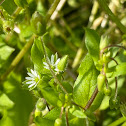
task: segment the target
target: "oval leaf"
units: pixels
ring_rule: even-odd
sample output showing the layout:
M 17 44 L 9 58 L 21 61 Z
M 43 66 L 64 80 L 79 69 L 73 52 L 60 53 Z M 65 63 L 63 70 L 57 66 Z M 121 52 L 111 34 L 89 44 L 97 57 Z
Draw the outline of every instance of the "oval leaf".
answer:
M 88 53 L 82 62 L 79 69 L 79 75 L 74 85 L 73 97 L 75 102 L 83 107 L 85 107 L 88 101 L 92 95 L 92 93 L 93 93 L 96 86 L 97 81 L 97 77 L 99 73 L 96 69 L 94 65 L 93 61 L 90 55 Z
M 99 51 L 100 53 L 99 48 L 100 38 L 97 33 L 93 30 L 91 29 L 85 28 L 85 43 L 89 53 L 91 56 L 95 64 L 97 64 L 97 63 L 99 59 Z

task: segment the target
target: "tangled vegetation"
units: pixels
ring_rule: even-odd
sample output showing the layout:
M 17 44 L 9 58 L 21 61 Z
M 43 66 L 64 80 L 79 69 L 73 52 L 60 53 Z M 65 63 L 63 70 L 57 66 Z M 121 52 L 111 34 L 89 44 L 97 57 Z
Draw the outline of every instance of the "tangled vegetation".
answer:
M 117 126 L 119 125 L 126 126 L 126 84 L 125 76 L 126 74 L 126 1 L 124 0 L 46 0 L 0 0 L 0 126 Z

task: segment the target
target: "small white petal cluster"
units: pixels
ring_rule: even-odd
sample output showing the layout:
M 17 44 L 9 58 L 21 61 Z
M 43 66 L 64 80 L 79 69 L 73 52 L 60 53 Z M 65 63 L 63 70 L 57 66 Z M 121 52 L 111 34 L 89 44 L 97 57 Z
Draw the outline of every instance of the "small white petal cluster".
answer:
M 57 67 L 58 62 L 59 64 L 60 58 L 58 58 L 57 52 L 55 55 L 51 55 L 51 60 L 49 60 L 51 67 L 51 68 L 57 72 L 59 72 L 59 69 Z M 44 68 L 48 69 L 49 71 L 49 65 L 45 62 L 43 62 L 44 66 Z
M 36 71 L 31 69 L 30 71 L 32 71 L 27 73 L 29 76 L 30 77 L 25 77 L 26 81 L 26 84 L 30 85 L 28 87 L 28 88 L 33 89 L 36 87 L 40 80 L 40 76 L 38 75 Z

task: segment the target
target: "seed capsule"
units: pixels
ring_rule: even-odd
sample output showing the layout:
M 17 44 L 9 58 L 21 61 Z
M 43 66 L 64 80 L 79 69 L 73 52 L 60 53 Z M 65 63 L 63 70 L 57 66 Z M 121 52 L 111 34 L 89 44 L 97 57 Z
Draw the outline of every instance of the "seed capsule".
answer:
M 98 91 L 101 91 L 103 88 L 105 80 L 106 77 L 102 74 L 99 74 L 97 78 Z

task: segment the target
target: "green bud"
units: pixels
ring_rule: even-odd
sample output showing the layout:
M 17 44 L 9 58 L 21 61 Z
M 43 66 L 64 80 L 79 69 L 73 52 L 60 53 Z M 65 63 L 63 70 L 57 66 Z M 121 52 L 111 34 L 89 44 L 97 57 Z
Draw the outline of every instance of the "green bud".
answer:
M 109 53 L 106 54 L 103 54 L 102 59 L 103 63 L 107 64 L 111 59 L 110 60 Z
M 7 21 L 4 21 L 3 24 L 3 31 L 6 33 L 8 33 L 12 31 L 14 27 L 14 22 L 11 20 Z
M 65 97 L 64 93 L 60 93 L 59 95 L 59 99 L 63 102 L 65 101 Z
M 61 59 L 57 65 L 57 67 L 60 71 L 64 71 L 66 69 L 68 61 L 68 55 L 65 55 L 65 56 L 61 58 Z
M 106 35 L 105 37 L 101 36 L 100 44 L 100 48 L 99 46 L 100 50 L 101 50 L 107 46 L 108 46 L 109 42 L 108 37 Z M 105 53 L 107 50 L 106 48 Z
M 64 106 L 63 105 L 62 101 L 58 100 L 57 102 L 57 106 L 60 107 Z
M 106 88 L 108 87 L 104 87 L 104 93 L 106 96 L 110 96 L 112 92 L 112 91 L 111 87 Z
M 98 91 L 101 91 L 103 88 L 105 80 L 105 76 L 103 74 L 99 74 L 97 78 Z
M 76 8 L 80 5 L 79 4 L 77 0 L 68 0 L 69 7 L 70 6 Z
M 40 110 L 36 109 L 35 112 L 35 117 L 40 116 L 42 116 L 42 112 Z
M 110 110 L 111 109 L 115 109 L 113 108 L 118 109 L 120 105 L 120 98 L 118 97 L 117 96 L 116 100 L 114 96 L 112 96 L 109 101 Z
M 39 98 L 36 105 L 36 108 L 41 111 L 45 109 L 46 107 L 46 103 L 45 99 L 41 98 Z
M 62 120 L 59 118 L 58 117 L 55 121 L 54 126 L 61 126 L 62 124 Z
M 34 33 L 41 36 L 42 35 L 45 33 L 46 29 L 45 21 L 42 15 L 38 14 L 40 13 L 36 11 L 32 16 L 31 21 L 31 26 Z
M 126 50 L 124 50 L 123 52 L 123 56 L 124 54 L 126 57 Z
M 28 4 L 26 0 L 14 0 L 15 4 L 18 6 L 23 8 Z

